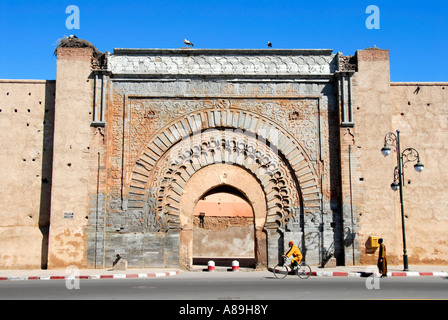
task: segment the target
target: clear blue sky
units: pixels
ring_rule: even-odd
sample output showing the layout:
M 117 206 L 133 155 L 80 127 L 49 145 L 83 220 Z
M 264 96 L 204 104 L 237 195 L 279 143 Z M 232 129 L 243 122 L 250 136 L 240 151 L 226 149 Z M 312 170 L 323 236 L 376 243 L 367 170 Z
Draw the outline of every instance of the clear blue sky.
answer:
M 356 50 L 374 46 L 390 50 L 392 81 L 448 81 L 448 0 L 368 0 L 308 0 L 226 0 L 222 1 L 172 0 L 147 1 L 133 0 L 122 1 L 114 0 L 51 0 L 47 1 L 11 0 L 0 0 L 0 79 L 55 79 L 56 61 L 53 52 L 60 38 L 72 34 L 90 41 L 101 51 L 113 52 L 113 48 L 178 48 L 184 46 L 182 42 L 184 38 L 191 40 L 197 48 L 265 48 L 268 40 L 272 42 L 275 48 L 324 48 L 342 52 L 346 55 L 353 55 Z M 76 5 L 80 11 L 80 30 L 69 30 L 66 26 L 67 15 L 66 8 L 70 5 Z M 380 29 L 367 29 L 366 24 L 367 15 L 366 8 L 370 5 L 376 5 L 380 10 Z

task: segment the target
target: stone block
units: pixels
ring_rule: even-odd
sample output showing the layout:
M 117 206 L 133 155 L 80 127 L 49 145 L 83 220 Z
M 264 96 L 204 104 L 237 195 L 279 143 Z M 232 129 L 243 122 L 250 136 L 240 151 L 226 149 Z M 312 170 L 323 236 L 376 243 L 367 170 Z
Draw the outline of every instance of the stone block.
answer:
M 117 255 L 117 259 L 114 261 L 113 266 L 113 270 L 116 271 L 126 271 L 127 269 L 128 264 L 126 259 L 122 258 L 118 253 Z
M 325 268 L 334 268 L 338 265 L 337 264 L 336 258 L 331 258 L 325 263 L 323 263 L 322 267 Z

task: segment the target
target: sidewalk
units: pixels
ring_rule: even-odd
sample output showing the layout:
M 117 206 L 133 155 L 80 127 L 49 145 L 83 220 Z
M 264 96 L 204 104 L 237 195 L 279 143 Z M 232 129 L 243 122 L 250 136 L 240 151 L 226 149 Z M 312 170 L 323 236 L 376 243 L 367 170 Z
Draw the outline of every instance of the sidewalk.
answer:
M 370 266 L 365 265 L 361 266 L 345 266 L 333 268 L 326 268 L 312 267 L 313 276 L 337 276 L 360 277 L 367 277 L 373 274 L 375 276 L 380 276 L 380 275 L 376 266 Z M 387 277 L 420 276 L 427 276 L 448 277 L 448 266 L 419 265 L 409 265 L 409 271 L 403 271 L 403 265 L 398 266 L 388 266 L 388 270 Z
M 196 266 L 190 271 L 183 271 L 174 268 L 170 269 L 157 269 L 153 268 L 147 269 L 128 269 L 125 271 L 114 271 L 111 269 L 82 269 L 76 270 L 70 269 L 66 271 L 65 269 L 55 270 L 0 270 L 0 281 L 5 280 L 15 281 L 32 280 L 63 280 L 71 276 L 80 279 L 119 279 L 142 278 L 165 277 L 174 276 L 178 275 L 182 272 L 202 272 L 207 273 L 207 266 Z M 312 266 L 312 276 L 323 277 L 367 277 L 372 275 L 379 276 L 375 266 L 345 266 L 333 268 L 320 268 L 316 266 Z M 403 272 L 403 266 L 388 266 L 388 277 L 406 277 L 425 276 L 448 277 L 448 266 L 418 266 L 412 265 L 407 272 Z M 217 267 L 214 272 L 217 273 L 223 272 L 232 273 L 231 268 L 223 267 Z M 241 268 L 238 272 L 267 272 L 267 270 L 257 270 Z
M 27 280 L 63 280 L 69 277 L 74 277 L 80 279 L 115 279 L 138 278 L 142 278 L 163 277 L 174 276 L 180 273 L 180 270 L 174 269 L 128 269 L 125 271 L 115 271 L 109 268 L 110 269 L 75 269 L 41 270 L 40 269 L 34 270 L 0 270 L 0 280 L 14 280 L 18 281 Z
M 372 275 L 379 278 L 380 274 L 376 266 L 371 266 L 363 265 L 361 266 L 343 266 L 332 268 L 322 268 L 318 266 L 311 266 L 312 273 L 311 276 L 322 277 L 368 277 Z M 403 265 L 399 266 L 388 266 L 388 277 L 408 277 L 425 276 L 448 277 L 448 266 L 417 265 L 409 266 L 409 271 L 403 271 Z M 215 272 L 231 272 L 231 267 L 216 267 Z M 200 272 L 199 271 L 207 272 L 207 266 L 195 266 L 192 271 Z M 240 268 L 240 272 L 256 272 L 252 269 Z M 256 270 L 259 272 L 273 271 L 269 267 L 269 270 Z

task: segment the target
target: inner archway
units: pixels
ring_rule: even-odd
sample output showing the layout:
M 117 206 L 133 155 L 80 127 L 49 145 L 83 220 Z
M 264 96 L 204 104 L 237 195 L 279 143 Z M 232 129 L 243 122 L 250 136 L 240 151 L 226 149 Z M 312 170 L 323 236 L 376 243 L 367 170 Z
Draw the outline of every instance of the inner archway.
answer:
M 229 266 L 231 261 L 235 259 L 239 261 L 241 267 L 256 267 L 255 252 L 255 240 L 254 213 L 251 205 L 249 201 L 241 191 L 229 185 L 221 185 L 205 193 L 197 204 L 194 212 L 193 251 L 193 264 L 198 265 L 205 265 L 209 259 L 214 260 L 217 265 Z
M 267 208 L 266 203 L 266 196 L 258 180 L 251 174 L 242 168 L 234 165 L 218 164 L 214 164 L 201 169 L 191 176 L 184 188 L 181 199 L 180 225 L 181 229 L 180 238 L 180 260 L 183 266 L 187 268 L 192 267 L 195 249 L 194 243 L 195 219 L 197 219 L 194 214 L 196 209 L 200 210 L 204 195 L 209 197 L 218 196 L 223 190 L 232 191 L 233 197 L 237 194 L 243 197 L 252 210 L 253 223 L 252 227 L 253 233 L 253 239 L 252 246 L 257 265 L 263 266 L 267 266 L 267 255 L 266 236 L 264 230 L 266 219 Z M 205 217 L 204 226 L 207 221 L 207 217 Z M 227 197 L 231 198 L 228 191 Z

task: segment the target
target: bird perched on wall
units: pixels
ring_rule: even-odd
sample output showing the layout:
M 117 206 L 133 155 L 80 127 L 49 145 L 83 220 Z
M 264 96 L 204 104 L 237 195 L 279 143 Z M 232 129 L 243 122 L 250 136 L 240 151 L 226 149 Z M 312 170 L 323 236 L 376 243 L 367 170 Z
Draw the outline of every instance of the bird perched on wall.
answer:
M 184 40 L 184 44 L 186 44 L 188 46 L 194 47 L 194 46 L 189 40 L 185 39 Z
M 272 43 L 269 41 L 268 40 L 267 46 L 270 48 L 272 48 Z
M 418 94 L 420 92 L 421 88 L 421 86 L 418 86 L 414 92 L 414 94 Z

